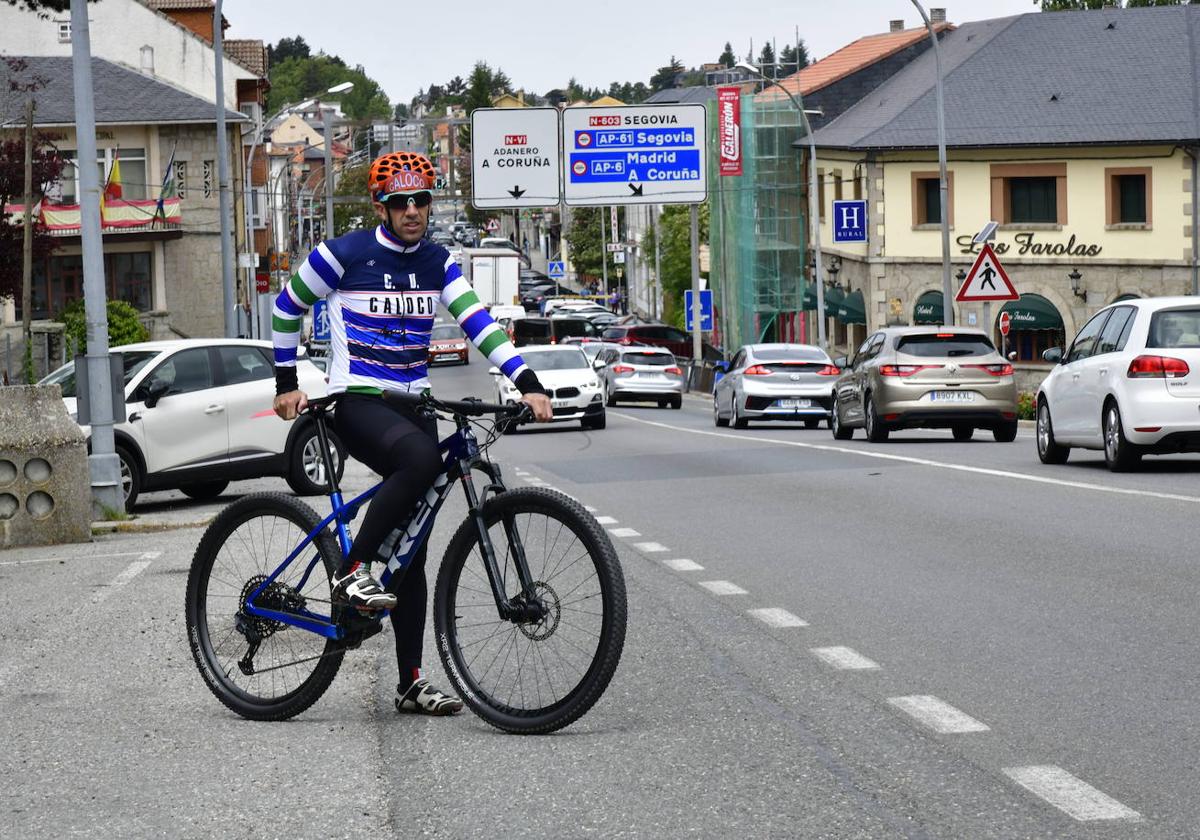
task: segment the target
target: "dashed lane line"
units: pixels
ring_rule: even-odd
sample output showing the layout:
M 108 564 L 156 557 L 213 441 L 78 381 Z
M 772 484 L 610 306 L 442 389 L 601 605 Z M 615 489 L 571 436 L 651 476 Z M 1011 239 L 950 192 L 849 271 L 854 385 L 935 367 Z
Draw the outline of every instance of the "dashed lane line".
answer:
M 616 537 L 624 539 L 638 537 L 642 536 L 641 533 L 632 528 L 623 527 L 621 528 L 612 528 L 608 529 L 610 534 Z
M 703 566 L 690 559 L 684 558 L 676 558 L 662 561 L 667 567 L 679 572 L 690 572 L 704 570 Z
M 104 601 L 114 592 L 125 586 L 146 568 L 159 556 L 161 552 L 148 552 L 142 554 L 139 560 L 135 561 L 128 566 L 109 583 L 103 588 L 96 591 L 90 600 L 90 605 L 95 605 Z
M 871 670 L 880 668 L 879 664 L 848 647 L 842 646 L 831 646 L 809 649 L 812 653 L 828 665 L 838 670 Z
M 645 553 L 656 553 L 669 552 L 669 548 L 657 542 L 643 542 L 639 543 L 635 543 L 633 547 Z
M 783 608 L 756 608 L 748 610 L 748 614 L 770 626 L 778 628 L 807 627 L 808 623 Z
M 746 590 L 735 584 L 729 581 L 723 580 L 713 580 L 709 581 L 703 581 L 698 584 L 716 595 L 741 595 L 748 594 Z
M 119 552 L 107 554 L 92 554 L 76 556 L 50 557 L 11 561 L 0 561 L 0 567 L 9 566 L 15 566 L 66 561 L 71 560 L 88 560 L 105 559 L 141 555 L 143 552 Z
M 598 524 L 603 525 L 614 525 L 618 523 L 618 520 L 613 517 L 609 516 L 596 516 L 595 519 Z
M 888 703 L 903 711 L 932 730 L 942 734 L 960 734 L 989 731 L 989 727 L 981 722 L 934 696 L 928 695 L 909 696 L 888 698 Z
M 678 432 L 707 436 L 844 454 L 966 473 L 1124 496 L 1131 496 L 1200 504 L 1200 496 L 1108 486 L 1079 481 L 1071 481 L 1004 470 L 949 463 L 922 458 L 840 446 L 792 441 L 682 427 L 615 412 L 610 412 L 614 417 Z
M 1118 820 L 1129 821 L 1142 819 L 1140 814 L 1079 779 L 1060 767 L 1049 765 L 1003 768 L 1004 774 L 1021 786 L 1078 821 Z

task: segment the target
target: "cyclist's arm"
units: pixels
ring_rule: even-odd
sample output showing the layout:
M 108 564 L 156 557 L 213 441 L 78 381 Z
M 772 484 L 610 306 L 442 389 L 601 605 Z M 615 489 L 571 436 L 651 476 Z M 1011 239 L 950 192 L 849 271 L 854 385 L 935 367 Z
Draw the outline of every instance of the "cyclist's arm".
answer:
M 337 288 L 344 271 L 342 262 L 326 242 L 322 242 L 313 250 L 281 290 L 275 301 L 272 316 L 272 335 L 277 396 L 298 391 L 298 379 L 296 371 L 296 359 L 303 316 L 317 300 L 325 297 Z
M 473 343 L 524 395 L 546 393 L 535 373 L 524 362 L 504 331 L 494 320 L 482 305 L 476 293 L 463 276 L 453 257 L 448 257 L 445 266 L 445 279 L 441 295 L 441 302 L 456 320 Z

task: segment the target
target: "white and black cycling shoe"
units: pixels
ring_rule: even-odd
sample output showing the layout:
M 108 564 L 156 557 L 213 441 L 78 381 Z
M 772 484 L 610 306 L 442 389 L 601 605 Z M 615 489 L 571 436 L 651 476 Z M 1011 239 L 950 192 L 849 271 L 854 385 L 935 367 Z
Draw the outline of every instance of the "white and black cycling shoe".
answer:
M 417 680 L 405 691 L 401 692 L 398 685 L 394 702 L 397 712 L 442 716 L 458 714 L 463 708 L 463 702 L 456 697 L 450 696 L 433 688 L 427 679 L 422 678 Z
M 374 610 L 391 610 L 397 605 L 397 599 L 395 595 L 384 591 L 377 581 L 373 578 L 365 568 L 358 566 L 354 570 L 339 578 L 336 572 L 331 578 L 332 600 L 337 603 L 343 603 L 356 608 Z

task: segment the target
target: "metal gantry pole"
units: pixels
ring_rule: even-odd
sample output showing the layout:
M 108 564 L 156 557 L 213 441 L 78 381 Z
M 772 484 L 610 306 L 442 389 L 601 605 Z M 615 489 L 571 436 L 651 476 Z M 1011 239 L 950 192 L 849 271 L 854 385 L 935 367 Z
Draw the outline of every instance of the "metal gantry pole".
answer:
M 940 208 L 941 224 L 944 317 L 947 325 L 954 325 L 956 321 L 951 280 L 950 248 L 948 210 L 948 187 L 942 63 L 939 44 L 936 33 L 930 19 L 918 0 L 912 0 L 926 25 L 930 36 L 935 59 L 936 77 L 936 97 L 938 140 Z
M 110 373 L 106 292 L 103 259 L 102 224 L 100 209 L 100 184 L 96 161 L 95 113 L 87 0 L 71 0 L 73 74 L 78 153 L 81 164 L 78 168 L 87 346 L 85 361 L 88 377 L 91 423 L 91 441 L 89 464 L 93 501 L 118 513 L 124 510 L 119 458 L 115 453 L 113 402 Z
M 652 218 L 654 229 L 654 235 L 655 251 L 654 255 L 655 263 L 655 275 L 652 308 L 654 318 L 658 319 L 661 314 L 661 299 L 662 295 L 661 272 L 661 205 L 654 205 L 652 211 Z
M 602 261 L 602 278 L 603 282 L 602 291 L 607 301 L 609 295 L 609 291 L 607 267 L 607 237 L 604 217 L 605 215 L 605 208 L 601 207 L 599 211 L 601 231 L 600 242 Z
M 692 305 L 691 310 L 693 330 L 693 370 L 702 360 L 702 327 L 700 293 L 700 285 L 698 215 L 698 205 L 693 203 L 690 208 L 691 270 Z

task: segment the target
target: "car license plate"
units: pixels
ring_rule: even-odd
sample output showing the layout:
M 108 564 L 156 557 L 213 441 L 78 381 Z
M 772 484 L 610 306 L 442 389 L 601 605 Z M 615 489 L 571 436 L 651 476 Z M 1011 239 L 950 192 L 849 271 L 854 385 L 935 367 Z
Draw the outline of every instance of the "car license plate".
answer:
M 569 403 L 567 400 L 552 400 L 552 408 L 563 408 L 568 407 Z
M 776 406 L 780 408 L 794 409 L 807 408 L 811 407 L 812 403 L 810 399 L 780 399 L 776 401 Z
M 931 401 L 944 402 L 965 403 L 974 402 L 975 393 L 971 391 L 935 391 L 930 393 L 930 397 Z

